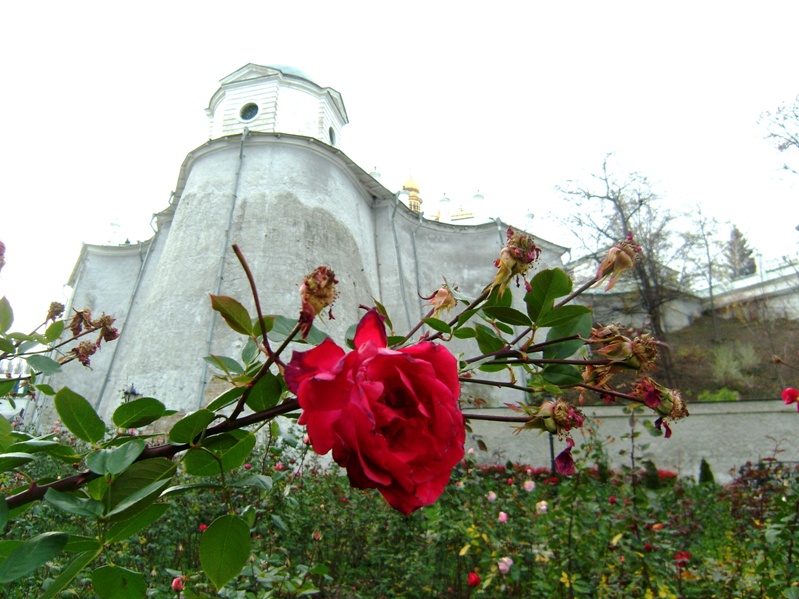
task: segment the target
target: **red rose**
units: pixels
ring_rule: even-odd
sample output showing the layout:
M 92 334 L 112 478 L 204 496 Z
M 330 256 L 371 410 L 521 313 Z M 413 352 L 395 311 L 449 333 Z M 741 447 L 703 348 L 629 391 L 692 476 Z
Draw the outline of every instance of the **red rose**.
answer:
M 295 352 L 285 371 L 287 387 L 296 394 L 303 411 L 298 423 L 305 425 L 314 450 L 322 455 L 331 450 L 336 463 L 346 468 L 351 485 L 356 488 L 377 488 L 393 508 L 407 515 L 423 506 L 433 504 L 449 482 L 451 471 L 464 456 L 465 426 L 458 404 L 460 389 L 456 359 L 446 348 L 431 342 L 423 342 L 397 350 L 388 349 L 383 316 L 372 308 L 362 319 L 357 328 L 354 340 L 355 351 L 347 353 L 329 339 L 307 352 Z
M 184 587 L 183 580 L 181 577 L 177 577 L 175 578 L 174 578 L 171 584 L 172 589 L 177 592 L 181 591 Z
M 467 579 L 467 585 L 474 587 L 478 586 L 481 582 L 481 578 L 477 573 L 473 572 L 469 572 Z

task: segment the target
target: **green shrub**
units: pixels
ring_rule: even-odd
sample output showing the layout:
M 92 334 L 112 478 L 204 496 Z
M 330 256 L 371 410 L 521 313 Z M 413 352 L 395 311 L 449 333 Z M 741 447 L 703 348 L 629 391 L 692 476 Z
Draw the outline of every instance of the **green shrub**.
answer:
M 754 349 L 750 344 L 739 344 L 735 347 L 723 346 L 715 349 L 713 353 L 712 376 L 717 383 L 727 386 L 751 387 L 753 383 L 752 370 L 757 366 L 758 362 Z
M 729 389 L 723 386 L 720 390 L 716 391 L 705 390 L 699 394 L 698 399 L 701 402 L 736 401 L 740 399 L 740 394 L 736 391 Z

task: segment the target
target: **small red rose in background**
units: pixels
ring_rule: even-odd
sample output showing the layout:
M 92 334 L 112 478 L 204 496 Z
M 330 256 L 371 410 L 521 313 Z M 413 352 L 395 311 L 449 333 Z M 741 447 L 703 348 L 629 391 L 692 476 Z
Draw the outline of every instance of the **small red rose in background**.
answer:
M 184 589 L 183 579 L 180 577 L 175 577 L 171 583 L 171 587 L 174 591 L 179 592 Z
M 305 352 L 295 352 L 285 371 L 287 386 L 296 395 L 303 411 L 298 423 L 305 424 L 315 453 L 324 454 L 331 450 L 336 463 L 346 468 L 351 486 L 362 489 L 377 488 L 393 508 L 407 515 L 421 507 L 435 502 L 449 482 L 451 471 L 464 456 L 465 426 L 458 404 L 460 389 L 456 358 L 444 347 L 431 342 L 423 342 L 396 350 L 388 349 L 383 316 L 372 308 L 360 321 L 354 339 L 356 350 L 348 353 L 328 338 L 317 347 Z
M 679 550 L 674 555 L 675 564 L 676 564 L 678 568 L 682 568 L 687 566 L 689 561 L 691 558 L 691 554 L 685 551 Z
M 202 523 L 201 523 L 198 528 L 200 532 L 204 532 L 206 531 L 208 527 L 206 524 Z
M 474 587 L 478 586 L 481 582 L 481 577 L 477 573 L 473 572 L 469 572 L 467 579 L 467 585 Z
M 799 411 L 799 392 L 794 388 L 787 388 L 782 391 L 782 398 L 785 404 L 788 405 L 795 403 L 797 404 L 797 408 Z

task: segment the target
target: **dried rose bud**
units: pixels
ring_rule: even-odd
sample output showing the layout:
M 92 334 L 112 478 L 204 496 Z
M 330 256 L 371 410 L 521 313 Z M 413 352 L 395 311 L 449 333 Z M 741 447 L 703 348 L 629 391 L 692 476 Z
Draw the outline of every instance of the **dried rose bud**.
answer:
M 433 317 L 438 318 L 445 309 L 448 313 L 457 305 L 457 301 L 453 296 L 450 290 L 446 285 L 438 290 L 432 295 L 428 297 L 421 297 L 425 300 L 430 300 L 428 303 L 434 307 Z
M 596 277 L 598 278 L 597 285 L 601 284 L 606 278 L 610 277 L 604 291 L 608 291 L 612 289 L 621 273 L 632 268 L 636 259 L 641 251 L 641 247 L 636 244 L 633 238 L 632 234 L 628 234 L 627 239 L 610 249 L 606 257 L 600 265 L 597 271 Z
M 551 433 L 561 435 L 568 432 L 573 428 L 579 428 L 583 425 L 585 418 L 580 410 L 561 398 L 554 400 L 545 400 L 538 409 L 536 417 L 540 421 L 541 427 Z
M 306 338 L 313 323 L 314 318 L 327 308 L 329 317 L 333 320 L 332 306 L 339 294 L 336 288 L 337 281 L 333 270 L 325 266 L 320 266 L 305 278 L 300 288 L 300 292 L 302 304 L 299 321 L 301 326 L 302 338 Z
M 654 424 L 659 430 L 662 425 L 666 427 L 666 437 L 671 437 L 671 431 L 668 425 L 668 421 L 675 421 L 689 415 L 685 402 L 678 391 L 664 387 L 649 377 L 644 377 L 638 383 L 631 394 L 640 398 L 643 403 L 660 415 Z
M 91 326 L 91 310 L 85 309 L 80 311 L 76 310 L 74 315 L 68 327 L 72 333 L 73 338 L 79 336 L 83 330 L 84 326 Z
M 69 352 L 75 355 L 79 362 L 85 366 L 90 366 L 90 356 L 97 352 L 98 348 L 96 344 L 90 341 L 83 341 Z
M 536 245 L 532 237 L 524 233 L 516 231 L 509 227 L 506 236 L 506 246 L 501 250 L 499 258 L 494 263 L 499 270 L 489 288 L 499 287 L 500 293 L 504 292 L 505 288 L 512 278 L 519 275 L 524 276 L 532 264 L 539 259 L 541 251 Z
M 64 305 L 58 302 L 52 302 L 50 305 L 47 313 L 46 322 L 50 321 L 54 321 L 62 315 L 65 309 Z

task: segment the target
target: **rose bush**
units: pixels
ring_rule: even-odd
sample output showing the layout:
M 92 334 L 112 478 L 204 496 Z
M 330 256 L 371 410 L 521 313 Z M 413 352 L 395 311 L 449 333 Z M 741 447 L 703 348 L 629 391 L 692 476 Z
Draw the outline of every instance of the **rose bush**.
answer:
M 428 340 L 396 350 L 388 348 L 383 316 L 372 308 L 359 322 L 354 339 L 355 350 L 348 353 L 329 338 L 309 351 L 295 353 L 284 371 L 288 389 L 296 394 L 302 413 L 298 422 L 305 425 L 314 451 L 323 455 L 331 450 L 334 461 L 346 469 L 351 485 L 357 488 L 376 488 L 394 508 L 405 514 L 436 501 L 449 481 L 452 469 L 464 456 L 465 429 L 463 417 L 458 405 L 460 388 L 456 358 L 444 347 Z

